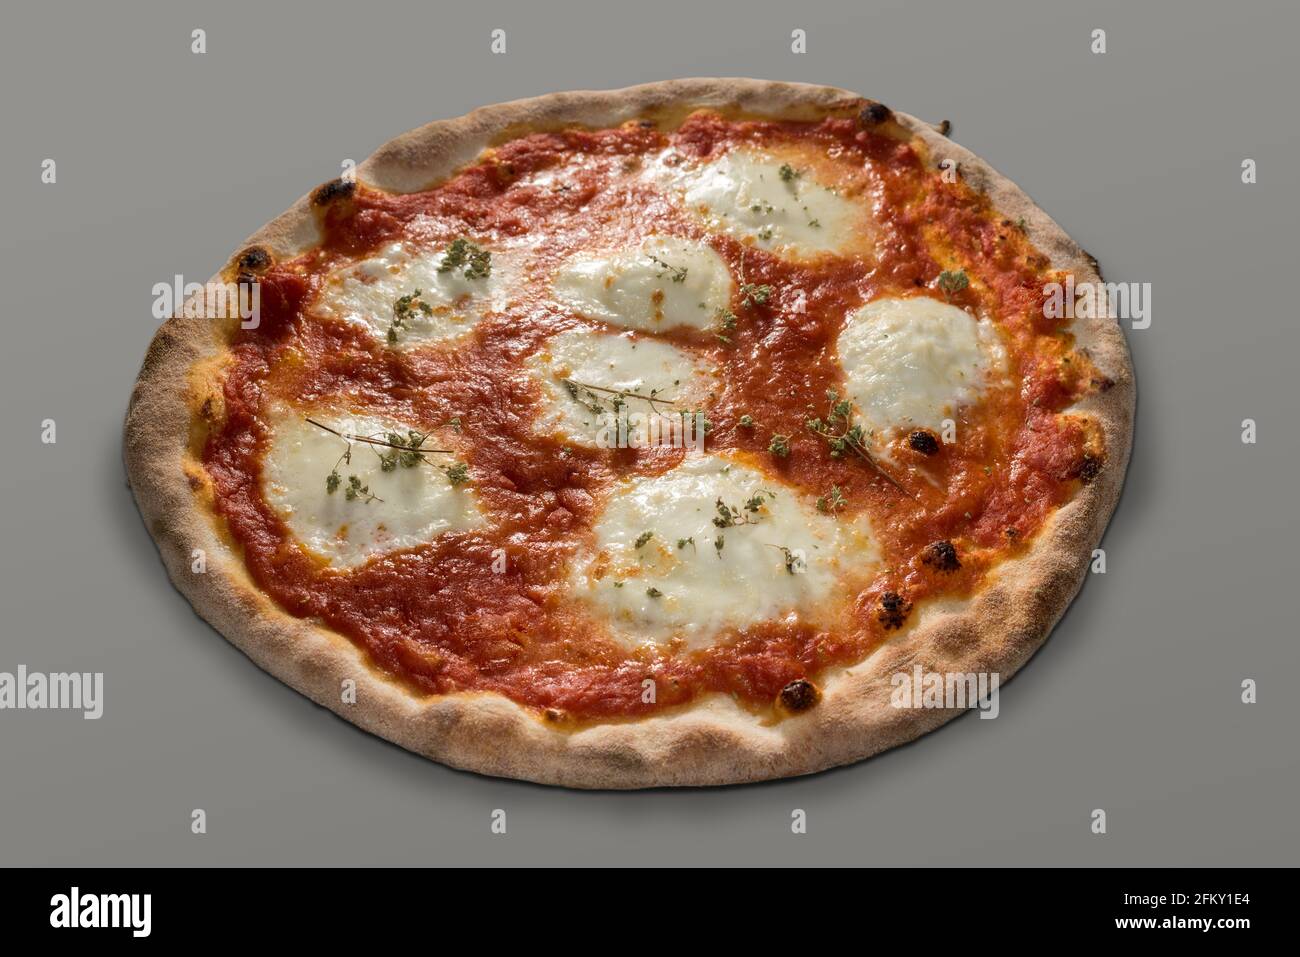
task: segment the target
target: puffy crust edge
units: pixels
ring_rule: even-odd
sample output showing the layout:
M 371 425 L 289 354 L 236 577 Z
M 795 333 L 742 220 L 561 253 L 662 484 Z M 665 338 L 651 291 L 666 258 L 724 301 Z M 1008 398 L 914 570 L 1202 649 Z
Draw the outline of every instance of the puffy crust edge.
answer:
M 821 702 L 808 712 L 768 726 L 720 695 L 648 720 L 601 723 L 574 731 L 555 728 L 531 711 L 491 692 L 419 697 L 370 666 L 357 646 L 335 632 L 283 612 L 253 583 L 236 549 L 222 537 L 208 505 L 190 485 L 195 370 L 225 355 L 212 321 L 177 316 L 160 327 L 148 350 L 131 398 L 124 429 L 124 460 L 137 503 L 173 581 L 201 616 L 266 671 L 316 702 L 366 730 L 449 766 L 572 788 L 612 788 L 731 784 L 804 774 L 859 760 L 920 736 L 961 713 L 955 710 L 896 709 L 890 705 L 890 675 L 917 665 L 934 672 L 996 671 L 1004 682 L 1038 649 L 1080 588 L 1094 550 L 1118 500 L 1130 451 L 1135 403 L 1133 369 L 1123 333 L 1113 319 L 1076 320 L 1074 333 L 1113 387 L 1091 395 L 1076 408 L 1100 424 L 1108 454 L 1099 474 L 1055 514 L 1024 556 L 1000 567 L 988 586 L 971 601 L 922 606 L 905 629 L 862 662 L 823 677 Z M 737 108 L 758 114 L 800 116 L 860 106 L 860 96 L 830 87 L 744 79 L 684 79 L 610 91 L 560 93 L 493 106 L 406 133 L 383 146 L 357 169 L 360 180 L 395 192 L 425 188 L 476 157 L 482 149 L 517 131 L 569 124 L 600 126 L 683 105 Z M 987 193 L 996 208 L 1010 218 L 1024 217 L 1029 239 L 1078 280 L 1100 281 L 1096 263 L 1014 184 L 927 124 L 896 112 L 893 117 L 938 155 L 956 158 L 968 184 Z M 290 257 L 317 240 L 317 230 L 309 196 L 246 240 Z M 340 691 L 344 679 L 356 680 L 357 704 L 343 704 Z M 191 551 L 206 551 L 207 573 L 190 573 Z

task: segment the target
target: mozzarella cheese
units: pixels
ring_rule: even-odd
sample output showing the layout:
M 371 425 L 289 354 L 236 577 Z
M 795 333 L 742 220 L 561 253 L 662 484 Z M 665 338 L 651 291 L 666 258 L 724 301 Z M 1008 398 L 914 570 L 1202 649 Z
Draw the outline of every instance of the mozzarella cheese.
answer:
M 704 408 L 714 387 L 714 372 L 706 363 L 673 346 L 650 338 L 588 330 L 570 330 L 554 336 L 541 351 L 528 358 L 528 369 L 542 388 L 545 406 L 537 427 L 542 434 L 559 434 L 564 440 L 589 447 L 612 447 L 609 438 L 613 395 L 586 388 L 591 386 L 661 397 L 675 410 L 695 410 Z M 628 412 L 649 415 L 657 410 L 650 403 L 635 399 L 626 399 Z M 660 404 L 658 411 L 667 413 L 671 410 Z
M 728 628 L 737 628 L 790 614 L 827 609 L 850 576 L 857 577 L 877 559 L 877 549 L 865 517 L 853 520 L 820 514 L 794 490 L 742 463 L 716 454 L 688 457 L 680 466 L 659 476 L 634 478 L 617 490 L 594 526 L 595 554 L 582 559 L 571 572 L 570 587 L 629 647 L 646 641 L 700 648 L 715 643 Z M 719 498 L 743 524 L 719 528 Z M 755 512 L 745 509 L 751 499 L 758 503 Z
M 463 268 L 440 271 L 447 249 L 428 249 L 400 242 L 389 245 L 372 257 L 333 271 L 327 276 L 312 309 L 316 314 L 363 326 L 380 339 L 386 341 L 397 299 L 420 290 L 420 300 L 433 310 L 430 316 L 415 308 L 397 335 L 396 345 L 401 349 L 456 339 L 471 330 L 484 315 L 505 308 L 508 293 L 521 278 L 518 257 L 502 250 L 493 250 L 489 277 L 468 279 Z
M 712 228 L 755 243 L 760 249 L 780 249 L 803 256 L 840 251 L 854 242 L 854 225 L 861 215 L 856 205 L 819 183 L 810 168 L 796 166 L 778 157 L 739 147 L 703 164 L 670 166 L 662 163 L 652 169 L 651 176 L 662 186 L 679 195 L 686 207 Z
M 966 311 L 923 295 L 909 298 L 881 298 L 858 309 L 849 316 L 837 340 L 839 360 L 845 374 L 847 397 L 852 399 L 866 425 L 878 431 L 894 428 L 927 428 L 938 432 L 957 407 L 973 402 L 989 382 L 1005 365 L 1005 353 L 991 324 L 980 321 Z
M 633 249 L 597 254 L 583 253 L 564 263 L 553 282 L 553 295 L 558 301 L 584 317 L 634 329 L 657 331 L 675 327 L 705 328 L 716 322 L 716 313 L 729 304 L 733 284 L 725 261 L 707 245 L 676 237 L 652 236 Z
M 275 418 L 270 446 L 263 464 L 263 494 L 297 539 L 306 549 L 335 567 L 354 567 L 383 552 L 413 547 L 430 541 L 445 532 L 475 528 L 486 522 L 468 485 L 454 487 L 437 465 L 450 456 L 429 455 L 430 462 L 383 472 L 378 453 L 388 451 L 380 447 L 348 442 L 306 422 L 301 416 L 285 413 Z M 347 418 L 322 414 L 315 417 L 340 432 L 382 438 L 389 430 L 405 436 L 408 425 L 369 418 Z M 359 497 L 349 501 L 344 492 L 350 476 L 356 476 L 375 498 L 367 502 Z M 327 492 L 326 477 L 337 467 L 343 483 L 334 493 Z M 339 462 L 340 456 L 350 449 L 350 462 Z

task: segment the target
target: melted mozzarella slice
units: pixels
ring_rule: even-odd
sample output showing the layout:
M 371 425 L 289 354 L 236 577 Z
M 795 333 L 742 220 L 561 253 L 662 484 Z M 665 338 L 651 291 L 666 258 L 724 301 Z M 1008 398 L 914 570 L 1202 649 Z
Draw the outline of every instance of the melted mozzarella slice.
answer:
M 794 155 L 786 159 L 740 147 L 702 164 L 671 166 L 660 163 L 650 174 L 662 185 L 678 194 L 686 207 L 712 228 L 755 243 L 762 249 L 781 249 L 802 256 L 845 251 L 855 243 L 856 225 L 865 217 L 857 205 L 818 182 L 811 167 L 795 165 L 800 161 Z
M 707 245 L 675 237 L 653 236 L 634 249 L 601 254 L 581 254 L 565 263 L 554 280 L 553 293 L 557 300 L 584 317 L 634 329 L 657 331 L 680 326 L 703 328 L 715 323 L 718 310 L 726 307 L 731 299 L 732 281 L 725 261 Z
M 672 405 L 653 405 L 637 398 L 624 398 L 629 419 L 635 428 L 638 413 L 643 416 L 675 410 L 703 410 L 714 387 L 714 373 L 706 363 L 671 345 L 650 338 L 585 330 L 570 330 L 552 337 L 543 349 L 528 360 L 529 371 L 541 385 L 546 405 L 537 425 L 542 434 L 558 434 L 567 441 L 590 447 L 610 447 L 615 395 L 603 390 L 624 391 L 642 396 L 659 396 Z
M 277 418 L 263 468 L 263 491 L 266 499 L 306 548 L 335 567 L 358 566 L 376 554 L 427 543 L 443 533 L 477 527 L 485 523 L 469 485 L 454 487 L 437 464 L 451 456 L 430 455 L 431 462 L 383 471 L 378 453 L 388 450 L 359 443 L 349 443 L 306 422 L 302 417 L 286 413 Z M 319 414 L 316 419 L 344 433 L 380 437 L 391 430 L 405 436 L 407 425 L 366 418 L 348 418 Z M 353 475 L 377 498 L 367 501 L 363 495 L 348 501 L 345 488 Z M 337 467 L 342 483 L 333 493 L 327 492 L 326 477 Z M 350 447 L 350 462 L 339 462 L 340 456 Z
M 836 344 L 845 375 L 848 397 L 853 400 L 866 424 L 877 430 L 920 427 L 938 431 L 959 405 L 974 403 L 989 380 L 1004 368 L 1005 353 L 991 324 L 980 321 L 966 311 L 925 296 L 906 298 L 882 298 L 860 308 L 849 316 Z
M 706 647 L 718 641 L 724 631 L 792 614 L 807 622 L 826 612 L 849 576 L 855 576 L 877 559 L 877 549 L 865 517 L 855 520 L 821 515 L 792 489 L 754 469 L 719 455 L 690 456 L 680 466 L 659 476 L 632 479 L 617 489 L 595 526 L 596 553 L 575 565 L 570 587 L 628 644 L 679 642 L 690 648 Z M 718 528 L 719 498 L 743 524 Z
M 448 248 L 427 249 L 400 242 L 391 244 L 372 257 L 331 272 L 326 278 L 312 310 L 317 314 L 364 326 L 378 338 L 386 342 L 398 299 L 420 290 L 420 301 L 430 306 L 430 315 L 417 308 L 411 310 L 404 328 L 397 329 L 396 347 L 407 348 L 456 339 L 469 331 L 485 314 L 505 308 L 507 294 L 520 276 L 519 256 L 493 249 L 488 277 L 469 278 L 464 267 L 442 270 Z

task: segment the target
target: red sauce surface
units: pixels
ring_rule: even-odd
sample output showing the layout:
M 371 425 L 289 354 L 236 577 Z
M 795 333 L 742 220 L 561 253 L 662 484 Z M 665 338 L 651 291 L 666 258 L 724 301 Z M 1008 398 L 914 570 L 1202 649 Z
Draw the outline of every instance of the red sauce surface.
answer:
M 754 709 L 769 709 L 785 684 L 862 658 L 890 634 L 880 612 L 880 595 L 892 590 L 913 604 L 931 595 L 970 593 L 991 566 L 1026 547 L 1051 512 L 1075 492 L 1088 438 L 1081 424 L 1057 413 L 1094 384 L 1086 361 L 1041 314 L 1046 264 L 1018 230 L 962 184 L 947 184 L 911 144 L 840 118 L 805 124 L 728 120 L 699 113 L 671 133 L 636 124 L 613 130 L 539 133 L 508 142 L 440 186 L 416 194 L 392 195 L 360 186 L 322 212 L 325 239 L 318 248 L 263 275 L 261 327 L 236 333 L 224 386 L 224 416 L 202 450 L 217 505 L 256 582 L 292 614 L 317 617 L 364 648 L 375 666 L 426 693 L 487 690 L 579 720 L 638 715 L 684 703 L 705 692 L 726 692 Z M 828 630 L 781 621 L 745 629 L 719 645 L 687 655 L 647 646 L 630 652 L 564 597 L 568 564 L 597 515 L 602 495 L 621 475 L 660 473 L 680 461 L 680 450 L 566 450 L 530 428 L 540 405 L 522 364 L 545 338 L 579 321 L 544 296 L 552 271 L 577 248 L 633 243 L 649 233 L 673 233 L 707 241 L 747 281 L 772 286 L 766 305 L 731 304 L 740 319 L 729 346 L 701 332 L 672 332 L 664 337 L 709 358 L 725 384 L 709 412 L 709 451 L 746 450 L 785 481 L 816 498 L 838 485 L 851 512 L 868 510 L 884 557 L 878 579 L 846 600 L 843 626 Z M 473 489 L 492 523 L 482 531 L 446 534 L 428 545 L 379 557 L 352 571 L 332 570 L 300 548 L 259 490 L 272 401 L 306 408 L 339 403 L 431 431 L 470 466 Z M 1010 382 L 958 416 L 959 439 L 928 458 L 896 440 L 893 471 L 905 495 L 856 457 L 835 460 L 804 422 L 826 412 L 825 390 L 842 387 L 833 346 L 845 314 L 879 295 L 932 294 L 944 268 L 964 268 L 972 282 L 951 301 L 996 319 L 1009 355 Z M 693 162 L 742 143 L 794 142 L 810 145 L 853 173 L 879 224 L 874 254 L 795 263 L 705 230 L 638 176 L 643 157 L 668 149 Z M 400 238 L 440 245 L 464 235 L 486 244 L 534 234 L 546 237 L 529 268 L 531 292 L 478 324 L 467 344 L 401 353 L 357 328 L 304 314 L 325 273 Z M 920 560 L 926 544 L 952 540 L 961 558 L 961 570 L 941 573 Z M 790 435 L 790 457 L 777 459 L 765 451 L 772 432 Z M 492 552 L 502 547 L 509 557 L 505 574 L 492 573 Z M 642 681 L 656 679 L 657 702 L 642 703 Z M 553 167 L 554 182 L 533 186 L 530 175 Z M 742 413 L 764 424 L 762 430 L 738 427 Z M 802 312 L 792 309 L 796 288 L 807 295 Z

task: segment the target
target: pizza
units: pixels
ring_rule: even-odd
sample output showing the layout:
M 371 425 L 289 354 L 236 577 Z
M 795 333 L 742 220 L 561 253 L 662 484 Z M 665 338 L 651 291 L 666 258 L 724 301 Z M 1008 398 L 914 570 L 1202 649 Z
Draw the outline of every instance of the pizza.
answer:
M 1040 645 L 1079 589 L 1121 488 L 1131 442 L 1135 384 L 1124 335 L 1107 305 L 1061 317 L 1047 307 L 1054 283 L 1101 284 L 1096 263 L 1017 187 L 931 125 L 839 88 L 739 79 L 698 79 L 498 104 L 403 134 L 263 227 L 159 329 L 144 360 L 125 421 L 124 455 L 135 497 L 174 582 L 201 615 L 264 670 L 360 727 L 450 766 L 559 785 L 608 788 L 727 784 L 802 774 L 861 759 L 924 734 L 961 709 L 898 706 L 898 675 L 1012 675 Z

